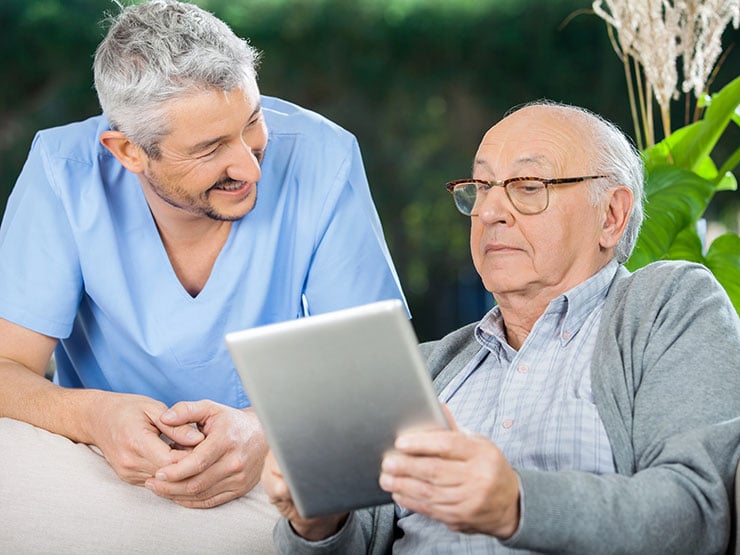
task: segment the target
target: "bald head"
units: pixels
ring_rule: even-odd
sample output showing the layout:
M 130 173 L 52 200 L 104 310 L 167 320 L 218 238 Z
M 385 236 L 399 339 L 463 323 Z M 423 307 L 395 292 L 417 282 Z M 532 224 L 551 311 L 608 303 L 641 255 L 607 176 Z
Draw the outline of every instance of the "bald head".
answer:
M 523 166 L 534 157 L 542 157 L 541 152 L 537 152 L 535 141 L 543 144 L 555 154 L 547 160 L 539 159 L 545 177 L 560 177 L 580 175 L 608 175 L 610 179 L 597 181 L 589 185 L 594 203 L 598 201 L 604 192 L 613 186 L 622 185 L 631 190 L 633 198 L 633 207 L 625 233 L 615 251 L 615 258 L 620 262 L 626 262 L 634 247 L 643 217 L 644 168 L 641 157 L 630 141 L 615 125 L 587 109 L 548 101 L 538 101 L 515 108 L 488 131 L 481 142 L 478 154 L 483 147 L 517 149 L 517 155 Z M 486 162 L 476 154 L 475 167 Z M 499 144 L 491 144 L 505 136 L 506 140 Z M 509 176 L 495 176 L 499 180 Z

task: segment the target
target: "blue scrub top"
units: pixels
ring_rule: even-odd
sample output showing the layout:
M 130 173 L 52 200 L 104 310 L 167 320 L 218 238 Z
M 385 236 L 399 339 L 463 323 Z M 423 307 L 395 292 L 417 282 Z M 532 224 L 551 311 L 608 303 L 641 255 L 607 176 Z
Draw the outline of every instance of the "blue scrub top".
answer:
M 61 340 L 55 354 L 57 369 L 54 381 L 64 386 L 92 388 L 148 395 L 169 405 L 182 400 L 209 399 L 236 407 L 250 406 L 224 344 L 226 332 L 300 317 L 306 305 L 315 314 L 389 298 L 404 298 L 384 240 L 381 225 L 372 200 L 356 140 L 351 134 L 319 115 L 281 100 L 262 96 L 262 105 L 269 134 L 255 208 L 234 225 L 203 290 L 193 299 L 182 286 L 172 268 L 136 176 L 126 170 L 98 141 L 99 134 L 110 127 L 102 116 L 37 133 L 27 161 L 9 199 L 0 231 L 0 317 Z

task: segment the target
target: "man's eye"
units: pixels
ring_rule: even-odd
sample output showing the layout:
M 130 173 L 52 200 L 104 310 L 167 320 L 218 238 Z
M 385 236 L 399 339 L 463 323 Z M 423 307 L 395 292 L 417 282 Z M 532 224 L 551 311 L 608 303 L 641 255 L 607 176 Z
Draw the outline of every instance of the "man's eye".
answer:
M 517 193 L 522 194 L 530 195 L 539 193 L 546 187 L 543 183 L 535 181 L 523 181 L 512 184 Z
M 249 121 L 248 126 L 248 127 L 252 127 L 261 122 L 263 118 L 263 114 L 260 109 L 260 111 L 256 113 L 254 117 Z
M 206 158 L 212 156 L 219 150 L 220 146 L 221 145 L 219 145 L 214 148 L 198 156 L 197 158 Z

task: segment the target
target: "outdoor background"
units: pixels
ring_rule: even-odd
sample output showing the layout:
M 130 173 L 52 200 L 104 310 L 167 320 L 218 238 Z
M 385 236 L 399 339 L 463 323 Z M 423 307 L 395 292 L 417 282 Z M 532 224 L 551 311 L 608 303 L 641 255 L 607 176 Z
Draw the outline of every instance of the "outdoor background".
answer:
M 320 112 L 358 136 L 372 190 L 390 248 L 413 313 L 416 331 L 421 340 L 434 339 L 460 325 L 478 319 L 492 303 L 471 265 L 468 244 L 468 219 L 458 213 L 443 185 L 448 180 L 469 176 L 473 154 L 484 132 L 514 105 L 543 98 L 584 106 L 613 121 L 634 136 L 622 65 L 611 47 L 604 22 L 590 12 L 591 0 L 199 0 L 194 2 L 219 16 L 263 53 L 259 82 L 263 94 L 278 96 Z M 20 171 L 35 130 L 93 116 L 99 111 L 92 84 L 92 55 L 105 30 L 99 23 L 105 11 L 117 11 L 113 0 L 0 0 L 0 54 L 3 60 L 0 94 L 0 213 Z M 707 214 L 711 227 L 739 231 L 740 193 L 725 192 L 717 194 Z M 740 74 L 739 32 L 729 27 L 722 44 L 731 50 L 710 88 L 713 93 Z M 737 146 L 740 136 L 733 125 L 725 151 Z M 674 121 L 679 127 L 684 118 L 678 106 Z

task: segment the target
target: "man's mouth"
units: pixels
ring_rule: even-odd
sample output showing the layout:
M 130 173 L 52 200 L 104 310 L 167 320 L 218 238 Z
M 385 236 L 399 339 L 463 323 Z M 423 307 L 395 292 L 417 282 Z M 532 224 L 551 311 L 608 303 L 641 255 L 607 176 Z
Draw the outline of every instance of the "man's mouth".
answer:
M 225 183 L 218 183 L 211 188 L 214 189 L 228 191 L 234 191 L 238 190 L 242 188 L 247 184 L 243 181 L 231 181 L 231 180 Z
M 489 253 L 489 252 L 502 253 L 519 251 L 520 249 L 509 245 L 498 243 L 486 243 L 483 248 L 484 252 Z

